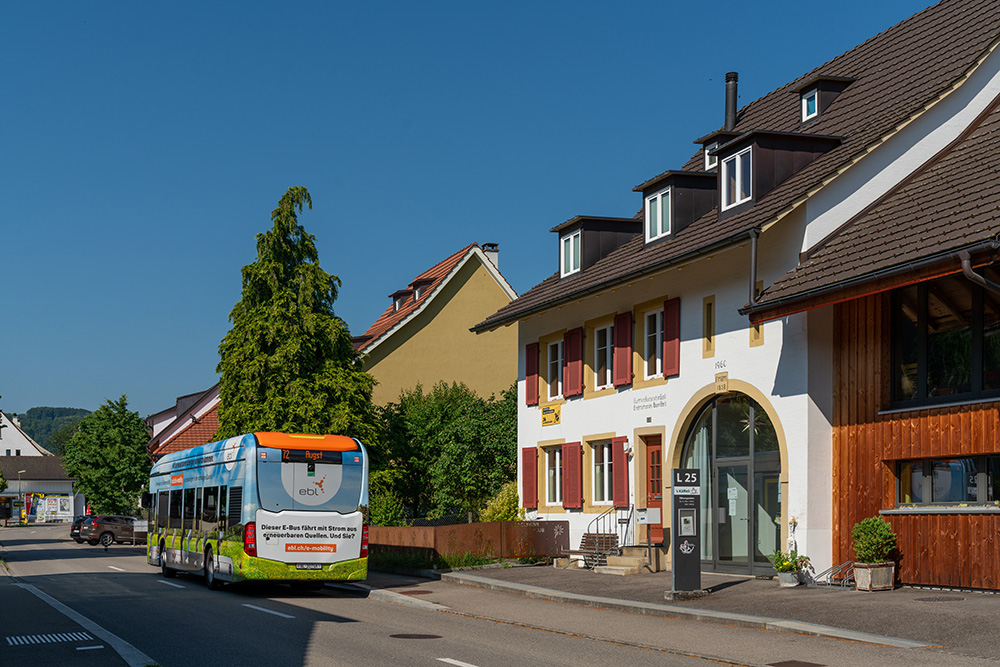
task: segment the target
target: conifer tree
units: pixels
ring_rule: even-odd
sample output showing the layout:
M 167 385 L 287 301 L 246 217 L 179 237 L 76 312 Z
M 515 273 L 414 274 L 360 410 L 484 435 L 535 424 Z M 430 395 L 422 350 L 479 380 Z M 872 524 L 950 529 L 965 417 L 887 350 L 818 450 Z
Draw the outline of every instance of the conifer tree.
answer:
M 347 325 L 334 314 L 333 306 L 341 283 L 337 276 L 326 273 L 320 265 L 314 237 L 298 223 L 296 212 L 313 205 L 305 187 L 290 187 L 271 214 L 273 228 L 256 236 L 257 259 L 242 269 L 242 295 L 229 314 L 232 327 L 220 343 L 220 375 L 219 439 L 256 431 L 344 434 L 370 442 L 378 435 L 377 420 L 371 401 L 374 379 L 363 371 L 361 361 L 352 346 Z

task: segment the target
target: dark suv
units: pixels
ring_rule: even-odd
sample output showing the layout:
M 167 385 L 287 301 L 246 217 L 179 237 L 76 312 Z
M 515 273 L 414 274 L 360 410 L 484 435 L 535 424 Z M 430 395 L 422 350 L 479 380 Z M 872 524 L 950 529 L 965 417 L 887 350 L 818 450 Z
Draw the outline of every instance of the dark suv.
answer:
M 136 519 L 133 517 L 117 515 L 97 515 L 89 518 L 83 522 L 80 532 L 80 538 L 92 545 L 100 543 L 106 546 L 116 542 L 134 544 L 145 541 L 146 536 L 144 531 L 137 533 L 135 526 Z
M 82 516 L 77 516 L 72 523 L 70 533 L 70 537 L 79 543 L 83 543 L 84 539 L 80 537 L 81 527 L 85 520 L 90 517 Z

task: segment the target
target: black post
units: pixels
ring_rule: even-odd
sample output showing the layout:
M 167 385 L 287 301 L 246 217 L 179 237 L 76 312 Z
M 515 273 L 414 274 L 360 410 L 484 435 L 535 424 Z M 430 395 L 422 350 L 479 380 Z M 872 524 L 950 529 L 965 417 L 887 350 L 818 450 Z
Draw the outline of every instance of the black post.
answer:
M 698 591 L 702 590 L 700 575 L 701 566 L 700 545 L 700 498 L 701 492 L 700 469 L 674 469 L 672 483 L 672 505 L 673 509 L 672 534 L 672 581 L 673 591 Z

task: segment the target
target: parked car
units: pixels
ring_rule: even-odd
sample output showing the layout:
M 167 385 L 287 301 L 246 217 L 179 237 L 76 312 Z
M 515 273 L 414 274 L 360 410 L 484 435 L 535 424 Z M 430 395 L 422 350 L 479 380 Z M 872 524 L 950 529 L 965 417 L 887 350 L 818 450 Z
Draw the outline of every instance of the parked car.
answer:
M 96 515 L 85 520 L 81 526 L 80 537 L 92 545 L 102 544 L 107 546 L 113 543 L 144 543 L 146 538 L 145 530 L 136 531 L 136 517 L 116 515 Z
M 85 520 L 90 517 L 82 516 L 77 516 L 71 524 L 70 537 L 79 543 L 83 543 L 84 539 L 80 537 L 81 527 Z

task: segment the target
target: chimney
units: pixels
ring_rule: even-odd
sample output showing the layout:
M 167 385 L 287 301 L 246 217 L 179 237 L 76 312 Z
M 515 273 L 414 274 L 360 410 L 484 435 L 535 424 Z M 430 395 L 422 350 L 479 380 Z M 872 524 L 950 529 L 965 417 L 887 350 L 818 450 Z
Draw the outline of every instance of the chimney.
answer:
M 499 269 L 499 243 L 483 243 L 481 246 L 482 250 L 486 256 L 493 264 L 495 268 Z
M 727 72 L 725 78 L 726 82 L 725 87 L 726 91 L 725 108 L 725 131 L 732 131 L 736 125 L 737 119 L 737 92 L 738 72 Z

